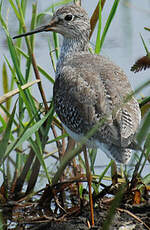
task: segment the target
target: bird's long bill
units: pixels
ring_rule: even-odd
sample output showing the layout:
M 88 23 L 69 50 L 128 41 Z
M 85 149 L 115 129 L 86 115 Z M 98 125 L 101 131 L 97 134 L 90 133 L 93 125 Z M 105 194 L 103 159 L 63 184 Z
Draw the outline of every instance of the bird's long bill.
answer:
M 30 35 L 37 33 L 39 33 L 44 31 L 48 32 L 46 31 L 53 31 L 53 27 L 55 26 L 56 22 L 55 20 L 52 20 L 49 24 L 41 26 L 41 27 L 36 28 L 36 29 L 29 32 L 14 36 L 13 39 L 14 39 Z

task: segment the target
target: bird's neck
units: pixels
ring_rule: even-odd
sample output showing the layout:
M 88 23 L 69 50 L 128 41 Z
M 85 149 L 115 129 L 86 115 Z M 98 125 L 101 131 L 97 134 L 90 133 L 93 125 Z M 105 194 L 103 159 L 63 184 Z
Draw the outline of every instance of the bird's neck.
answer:
M 87 38 L 87 40 L 77 38 L 77 39 L 64 38 L 63 43 L 61 49 L 60 55 L 57 63 L 56 72 L 56 79 L 59 74 L 59 71 L 60 73 L 62 66 L 63 68 L 64 63 L 67 59 L 72 57 L 75 54 L 79 52 L 84 52 L 88 51 L 89 46 L 89 42 Z

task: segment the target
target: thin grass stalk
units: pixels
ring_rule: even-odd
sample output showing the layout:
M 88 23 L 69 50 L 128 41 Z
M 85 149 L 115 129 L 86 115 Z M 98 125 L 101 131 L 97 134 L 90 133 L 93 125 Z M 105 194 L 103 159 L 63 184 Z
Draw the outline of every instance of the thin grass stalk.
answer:
M 111 174 L 112 184 L 115 185 L 118 183 L 118 179 L 117 168 L 116 162 L 113 160 L 112 159 L 111 166 Z
M 15 75 L 14 78 L 15 76 L 15 80 L 20 91 L 20 93 L 22 97 L 28 111 L 30 117 L 32 117 L 32 113 L 35 114 L 36 112 L 36 108 L 34 104 L 33 100 L 31 96 L 31 94 L 30 94 L 28 89 L 25 91 L 22 90 L 21 85 L 25 84 L 25 81 L 22 74 L 18 64 L 19 62 L 17 55 L 16 50 L 13 44 L 10 36 L 9 35 L 7 30 L 4 32 L 6 32 L 8 41 L 8 44 L 10 51 L 13 63 L 18 77 L 18 80 Z
M 87 153 L 86 146 L 83 146 L 83 150 L 85 163 L 86 167 L 86 176 L 88 181 L 89 197 L 90 206 L 91 218 L 91 224 L 93 228 L 94 225 L 94 214 L 93 205 L 92 190 L 92 177 L 89 164 L 88 159 Z
M 23 12 L 23 16 L 25 16 L 26 10 L 26 8 L 28 0 L 24 1 L 26 0 L 21 0 L 21 8 Z M 17 40 L 16 45 L 18 48 L 21 48 L 22 44 L 22 40 L 20 39 L 21 40 Z M 23 31 L 21 22 L 19 20 L 19 33 L 23 33 L 21 32 Z M 19 64 L 21 64 L 21 56 L 22 55 L 18 54 Z
M 0 142 L 0 165 L 2 164 L 4 157 L 8 144 L 8 142 L 10 138 L 11 133 L 11 129 L 13 124 L 14 117 L 16 109 L 16 103 L 13 109 L 12 113 L 7 124 L 6 128 L 1 141 Z
M 2 125 L 1 132 L 2 133 L 5 129 L 7 124 L 5 120 L 1 115 L 0 113 L 0 121 Z M 0 107 L 1 107 L 1 106 L 0 105 Z
M 31 21 L 30 30 L 34 30 L 36 25 L 37 25 L 37 3 L 33 3 L 35 4 L 32 4 L 32 17 Z M 34 40 L 35 37 L 31 35 L 29 39 L 30 39 L 30 42 L 32 51 L 32 53 L 35 46 L 35 38 Z
M 29 41 L 28 37 L 25 37 L 26 42 L 29 54 L 30 54 L 32 61 L 33 68 L 35 73 L 36 79 L 39 79 L 40 80 L 40 76 L 37 66 L 35 57 L 32 51 L 31 45 Z M 42 99 L 45 107 L 45 110 L 48 111 L 48 108 L 45 95 L 42 85 L 42 83 L 40 82 L 38 84 L 39 90 L 41 94 Z M 22 25 L 23 29 L 23 32 L 26 32 L 26 28 L 23 15 L 19 2 L 17 0 L 17 4 L 20 15 L 20 21 Z
M 50 110 L 45 116 L 45 117 L 40 120 L 30 128 L 29 128 L 33 121 L 34 117 L 31 120 L 23 130 L 19 137 L 12 142 L 12 143 L 8 145 L 7 150 L 3 159 L 3 163 L 8 156 L 11 151 L 19 146 L 26 140 L 34 133 L 40 128 L 46 119 L 50 117 L 49 115 L 54 111 L 52 110 Z M 44 168 L 45 170 L 45 166 L 43 161 L 44 161 L 42 157 L 41 159 L 41 155 L 38 156 L 38 151 L 34 151 L 40 159 L 40 163 L 41 161 L 43 166 L 44 164 Z M 21 121 L 20 120 L 20 125 L 21 123 L 23 127 L 23 125 Z
M 102 25 L 101 20 L 101 14 L 102 10 L 101 5 L 101 0 L 99 0 L 99 11 L 98 16 L 99 14 L 99 18 L 98 23 L 99 21 L 98 25 L 97 38 L 96 38 L 95 53 L 98 54 L 99 54 L 101 46 L 100 48 L 100 42 L 101 28 L 101 23 Z
M 31 21 L 30 30 L 33 30 L 35 28 L 37 16 L 37 4 L 32 4 L 32 17 Z M 26 81 L 27 81 L 29 80 L 31 67 L 32 62 L 31 57 L 28 49 L 28 58 L 26 64 L 26 69 L 25 67 L 26 71 L 25 76 Z M 33 53 L 34 47 L 34 36 L 30 36 L 30 42 L 32 51 Z
M 14 181 L 16 181 L 18 176 L 18 172 L 20 172 L 22 167 L 23 159 L 22 153 L 21 155 L 17 150 L 16 152 L 16 163 L 14 177 Z M 21 95 L 19 95 L 19 120 L 23 120 L 24 116 L 24 108 L 23 97 L 22 99 Z M 22 127 L 20 125 L 17 130 L 17 134 L 19 137 L 22 131 Z M 17 54 L 19 63 L 19 68 L 21 65 L 21 55 Z M 18 40 L 18 47 L 21 47 L 22 43 L 21 39 L 19 42 Z M 20 21 L 19 23 L 19 31 L 23 32 L 22 31 L 22 29 Z M 22 5 L 24 11 L 24 15 L 26 10 L 26 9 L 22 3 Z M 19 147 L 22 149 L 22 146 Z
M 28 0 L 21 0 L 21 7 L 23 14 L 24 18 L 25 16 L 28 2 Z
M 145 104 L 147 104 L 149 101 L 150 103 L 150 97 L 145 97 L 142 101 L 140 101 L 139 105 L 141 109 Z
M 96 195 L 96 198 L 98 196 L 99 192 L 99 188 L 102 180 L 107 178 L 105 178 L 105 175 L 111 166 L 112 162 L 112 159 L 101 174 L 102 175 L 98 176 L 98 183 L 97 184 L 93 184 L 94 191 Z
M 30 177 L 27 188 L 25 194 L 26 195 L 27 195 L 32 192 L 34 188 L 37 181 L 38 176 L 39 174 L 40 166 L 40 162 L 38 158 L 36 158 L 32 168 L 31 176 Z
M 96 25 L 99 18 L 99 1 L 95 9 L 93 14 L 92 15 L 92 16 L 90 20 L 91 30 L 89 38 L 90 39 L 94 31 Z M 106 1 L 107 0 L 101 0 L 101 12 L 103 9 L 104 5 Z
M 141 34 L 140 35 L 141 39 L 144 47 L 147 54 L 147 56 L 149 56 L 150 58 L 150 53 L 143 38 Z
M 149 153 L 146 153 L 148 154 L 144 154 L 146 155 L 141 167 L 138 174 L 141 175 L 144 168 L 148 159 L 149 155 Z
M 132 176 L 131 182 L 131 186 L 130 191 L 133 187 L 134 189 L 137 184 L 137 179 L 139 176 L 138 170 L 139 170 L 144 154 L 144 152 L 143 150 L 140 156 L 139 160 L 135 166 Z
M 54 81 L 52 77 L 39 65 L 37 65 L 39 72 L 45 77 L 53 84 L 54 84 Z M 27 60 L 29 58 L 29 54 L 28 56 L 25 52 L 24 53 L 22 49 L 21 51 L 21 49 L 17 47 L 17 51 L 21 53 L 23 57 L 24 56 Z
M 50 177 L 47 169 L 45 163 L 43 156 L 43 152 L 40 150 L 39 146 L 36 145 L 35 140 L 34 142 L 31 138 L 29 139 L 31 146 L 36 154 L 37 159 L 36 157 L 35 164 L 33 166 L 32 171 L 35 169 L 33 168 L 37 166 L 37 172 L 39 169 L 38 169 L 40 166 L 41 163 L 42 166 L 44 170 L 49 183 L 50 185 L 51 183 L 51 179 Z M 38 176 L 38 175 L 39 174 L 35 175 L 36 177 L 36 181 Z M 32 176 L 30 177 L 31 179 L 32 182 Z M 39 162 L 40 164 L 39 163 L 38 165 L 38 160 Z
M 10 70 L 12 75 L 11 77 L 10 90 L 9 88 L 10 91 L 13 90 L 14 85 L 15 81 L 15 71 L 14 66 L 13 68 L 5 55 L 4 57 L 6 62 Z
M 149 158 L 150 152 L 150 134 L 148 134 L 144 145 L 144 150 L 143 150 L 145 153 L 144 157 L 145 156 L 144 162 L 143 162 L 140 170 L 139 171 L 139 175 L 141 175 L 147 161 L 148 159 L 150 162 Z
M 118 7 L 119 1 L 121 0 L 115 0 L 113 4 L 112 8 L 106 22 L 102 35 L 100 42 L 100 49 L 101 49 L 105 39 L 106 35 L 111 23 L 113 18 L 114 18 L 116 11 Z
M 11 115 L 5 107 L 4 105 L 0 104 L 0 107 L 4 112 L 9 119 L 10 116 Z M 2 117 L 1 117 L 1 116 L 0 114 L 0 119 L 2 119 L 1 118 L 3 119 L 1 120 L 0 120 L 1 121 L 2 125 L 5 130 L 6 126 L 6 123 Z M 14 117 L 14 121 L 13 121 L 16 127 L 18 126 L 18 124 L 15 119 Z
M 54 49 L 53 51 L 52 49 L 50 41 L 50 38 L 48 41 L 49 49 L 50 51 L 49 52 L 51 60 L 52 66 L 55 73 L 56 71 L 56 66 L 53 53 Z
M 149 129 L 150 119 L 150 112 L 148 112 L 144 120 L 142 127 L 141 126 L 140 131 L 137 136 L 138 143 L 141 145 L 144 140 L 145 139 Z
M 20 175 L 17 179 L 15 184 L 15 188 L 14 193 L 16 194 L 20 192 L 21 192 L 22 189 L 25 182 L 25 180 L 27 176 L 28 172 L 29 173 L 32 163 L 35 158 L 35 154 L 32 148 L 31 148 L 30 152 L 26 161 Z
M 14 177 L 14 181 L 13 179 L 14 183 L 17 179 L 17 178 L 21 171 L 22 167 L 24 163 L 23 160 L 24 160 L 24 156 L 21 154 L 20 154 L 19 150 L 18 152 L 16 148 L 16 161 L 15 161 L 16 163 Z M 18 119 L 20 120 L 23 120 L 24 118 L 24 103 L 22 98 L 19 94 L 19 101 L 18 105 L 19 109 L 19 115 Z M 23 127 L 19 125 L 18 124 L 17 135 L 19 137 L 23 131 Z M 21 145 L 19 147 L 22 151 L 22 145 Z
M 60 52 L 59 47 L 59 43 L 58 34 L 55 32 L 51 33 L 53 34 L 53 39 L 55 50 L 56 57 L 58 60 Z M 54 14 L 54 7 L 52 7 L 52 11 Z
M 109 230 L 112 223 L 112 221 L 116 212 L 117 207 L 120 205 L 125 189 L 125 185 L 122 185 L 119 192 L 117 193 L 113 201 L 112 202 L 111 207 L 110 205 L 109 211 L 107 217 L 104 222 L 102 229 L 103 230 Z
M 97 154 L 97 149 L 93 149 L 90 151 L 89 152 L 90 163 L 91 167 L 90 165 L 92 173 L 95 174 L 94 167 Z
M 19 88 L 15 89 L 11 91 L 10 91 L 2 96 L 0 96 L 0 105 L 1 105 L 6 102 L 11 98 L 16 95 L 20 93 L 19 89 L 17 89 Z M 21 87 L 22 89 L 23 90 L 24 90 L 30 87 L 36 83 L 40 81 L 38 80 L 34 80 L 36 81 L 30 82 L 26 84 Z M 9 113 L 6 107 L 5 112 L 9 117 Z M 23 108 L 23 110 L 22 113 L 24 110 Z
M 8 85 L 9 80 L 8 79 L 8 75 L 6 65 L 4 61 L 2 68 L 2 72 L 3 86 L 3 90 L 4 94 L 7 93 L 8 93 L 9 89 L 9 83 Z M 6 101 L 6 108 L 9 112 L 11 100 L 7 100 L 9 101 Z

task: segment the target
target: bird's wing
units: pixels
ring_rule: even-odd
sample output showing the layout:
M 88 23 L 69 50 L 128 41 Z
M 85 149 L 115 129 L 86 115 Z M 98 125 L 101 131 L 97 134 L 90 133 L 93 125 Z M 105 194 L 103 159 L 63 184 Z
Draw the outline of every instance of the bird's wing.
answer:
M 54 97 L 56 105 L 58 111 L 56 111 L 64 123 L 70 124 L 70 129 L 75 132 L 77 132 L 77 125 L 80 130 L 80 125 L 82 122 L 82 129 L 84 126 L 85 133 L 97 122 L 103 118 L 106 118 L 106 122 L 96 135 L 98 135 L 100 140 L 106 142 L 106 137 L 108 142 L 124 147 L 128 146 L 131 142 L 131 138 L 134 134 L 139 124 L 139 115 L 136 115 L 136 112 L 139 113 L 137 102 L 133 97 L 128 101 L 124 103 L 126 97 L 132 90 L 124 72 L 110 61 L 104 57 L 92 55 L 87 53 L 83 55 L 79 54 L 76 55 L 65 63 L 61 73 L 61 80 L 59 80 L 59 76 L 56 80 L 54 90 Z M 59 107 L 58 104 L 58 97 L 65 101 L 59 101 Z M 67 117 L 63 117 L 65 113 Z
M 96 88 L 102 88 L 103 86 L 100 81 L 96 84 L 95 74 L 91 79 L 90 77 L 90 73 L 80 68 L 81 69 L 75 68 L 67 65 L 63 67 L 60 75 L 56 79 L 53 90 L 55 110 L 63 123 L 67 124 L 68 128 L 77 133 L 86 132 L 97 122 L 105 108 L 108 109 L 105 105 L 102 107 L 102 102 L 105 97 L 104 90 L 102 90 L 100 95 L 96 92 Z M 98 97 L 101 102 L 97 103 Z M 85 80 L 83 75 L 87 75 Z M 80 128 L 82 124 L 82 129 Z

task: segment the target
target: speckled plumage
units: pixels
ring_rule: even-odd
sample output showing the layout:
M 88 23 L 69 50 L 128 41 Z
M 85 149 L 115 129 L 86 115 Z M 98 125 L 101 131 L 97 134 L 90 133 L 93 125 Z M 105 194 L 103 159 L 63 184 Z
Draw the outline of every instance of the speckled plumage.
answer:
M 132 97 L 124 103 L 126 98 L 132 91 L 130 84 L 124 72 L 117 66 L 108 59 L 102 56 L 88 53 L 88 48 L 90 25 L 88 17 L 85 11 L 79 7 L 73 5 L 60 8 L 53 16 L 52 21 L 56 21 L 51 30 L 55 31 L 63 35 L 64 38 L 60 56 L 57 64 L 56 77 L 53 94 L 54 98 L 54 106 L 56 111 L 66 130 L 76 141 L 80 141 L 83 136 L 98 122 L 105 118 L 107 119 L 98 130 L 87 142 L 87 147 L 92 147 L 101 148 L 110 157 L 121 163 L 127 163 L 131 156 L 131 145 L 134 137 L 139 125 L 141 117 L 139 106 L 135 98 Z M 72 19 L 69 21 L 65 19 L 66 15 L 72 15 Z
M 105 121 L 103 123 L 90 139 L 86 142 L 87 147 L 100 148 L 110 157 L 121 163 L 127 164 L 131 156 L 132 149 L 137 148 L 135 141 L 135 135 L 139 126 L 141 118 L 141 114 L 138 103 L 134 97 L 130 97 L 132 90 L 127 78 L 125 74 L 118 66 L 114 64 L 108 59 L 102 56 L 88 53 L 89 45 L 90 22 L 87 14 L 82 8 L 75 5 L 70 5 L 58 9 L 54 14 L 49 24 L 40 27 L 30 32 L 15 36 L 14 38 L 17 38 L 45 31 L 54 31 L 63 35 L 63 42 L 59 59 L 58 60 L 56 69 L 54 89 L 53 93 L 55 109 L 64 127 L 70 136 L 77 141 L 80 142 L 85 135 L 97 124 L 102 121 Z

